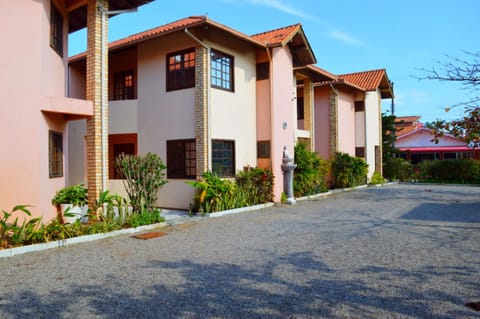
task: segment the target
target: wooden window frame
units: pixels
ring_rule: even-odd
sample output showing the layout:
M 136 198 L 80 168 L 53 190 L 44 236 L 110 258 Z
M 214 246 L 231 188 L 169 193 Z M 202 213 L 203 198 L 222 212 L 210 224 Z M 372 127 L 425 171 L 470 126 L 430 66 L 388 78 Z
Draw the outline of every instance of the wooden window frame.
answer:
M 172 179 L 196 179 L 196 144 L 195 139 L 182 139 L 180 140 L 167 140 L 167 178 Z
M 110 134 L 108 138 L 109 139 L 108 144 L 109 148 L 108 157 L 109 175 L 109 179 L 122 179 L 122 177 L 116 172 L 114 163 L 115 161 L 115 145 L 128 144 L 134 144 L 134 153 L 131 155 L 137 155 L 137 133 L 127 133 L 125 134 Z
M 50 21 L 50 45 L 55 52 L 63 58 L 63 30 L 64 20 L 63 16 L 57 6 L 51 0 Z
M 271 144 L 270 140 L 265 140 L 267 141 L 257 141 L 257 158 L 268 159 L 271 157 Z
M 211 73 L 211 87 L 231 92 L 234 92 L 234 57 L 223 52 L 212 49 L 211 52 L 211 59 L 210 63 Z
M 63 133 L 55 131 L 49 130 L 49 177 L 52 178 L 63 177 Z
M 184 50 L 175 52 L 167 54 L 166 59 L 166 91 L 172 91 L 184 89 L 191 88 L 195 87 L 195 48 L 192 48 Z
M 117 72 L 114 74 L 113 81 L 113 97 L 112 95 L 113 100 L 125 100 L 136 99 L 136 82 L 134 70 L 130 69 L 125 71 Z
M 355 157 L 365 158 L 365 147 L 355 147 Z
M 231 140 L 212 140 L 212 171 L 220 177 L 235 177 L 235 141 Z M 225 144 L 230 146 L 230 151 L 224 148 Z M 216 145 L 222 145 L 222 149 L 216 149 Z M 231 164 L 226 164 L 228 160 Z M 227 155 L 230 154 L 230 156 Z
M 363 101 L 355 101 L 354 104 L 355 112 L 365 112 L 365 102 Z
M 268 62 L 264 62 L 260 63 L 257 63 L 256 66 L 256 80 L 258 81 L 262 80 L 266 80 L 270 78 L 270 63 Z

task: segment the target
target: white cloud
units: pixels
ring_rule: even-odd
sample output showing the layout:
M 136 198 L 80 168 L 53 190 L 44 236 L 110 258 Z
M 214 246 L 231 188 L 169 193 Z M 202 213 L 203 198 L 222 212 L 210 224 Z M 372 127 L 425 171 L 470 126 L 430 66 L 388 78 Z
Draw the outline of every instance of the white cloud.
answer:
M 310 19 L 308 20 L 316 19 L 311 16 L 293 7 L 286 4 L 280 0 L 249 0 L 249 4 L 250 3 L 254 5 L 259 5 L 272 8 L 285 13 L 304 19 Z
M 364 46 L 364 43 L 354 37 L 348 33 L 337 29 L 330 31 L 330 37 L 352 45 L 360 46 Z

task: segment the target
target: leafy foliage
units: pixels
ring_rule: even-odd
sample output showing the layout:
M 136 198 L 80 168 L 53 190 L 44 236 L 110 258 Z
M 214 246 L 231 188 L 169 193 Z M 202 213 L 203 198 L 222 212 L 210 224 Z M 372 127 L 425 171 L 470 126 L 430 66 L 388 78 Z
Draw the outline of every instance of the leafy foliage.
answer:
M 239 191 L 246 193 L 248 199 L 247 201 L 249 205 L 254 205 L 273 201 L 273 184 L 274 178 L 273 174 L 271 170 L 261 169 L 262 168 L 245 167 L 243 171 L 236 175 L 235 179 L 238 187 Z
M 249 206 L 271 201 L 273 196 L 273 175 L 271 171 L 257 168 L 246 167 L 243 172 L 238 174 L 234 181 L 219 178 L 215 173 L 209 172 L 205 172 L 200 180 L 185 182 L 196 188 L 196 192 L 189 210 L 193 213 L 208 213 Z
M 135 213 L 141 213 L 145 211 L 153 211 L 155 203 L 157 199 L 157 193 L 159 189 L 167 183 L 165 172 L 166 167 L 161 159 L 158 155 L 148 152 L 145 156 L 131 155 L 121 153 L 115 160 L 115 166 L 117 170 L 124 178 L 124 185 L 131 204 Z
M 374 172 L 370 181 L 370 184 L 375 185 L 382 184 L 386 181 L 385 180 L 382 175 L 378 172 Z
M 326 179 L 330 171 L 330 164 L 329 162 L 318 157 L 318 155 L 314 152 L 308 151 L 305 143 L 298 143 L 295 147 L 294 152 L 296 168 L 294 174 L 293 188 L 295 196 L 302 196 L 320 193 L 328 190 L 327 186 Z
M 87 204 L 87 196 L 88 190 L 81 184 L 77 184 L 79 185 L 74 185 L 65 187 L 56 192 L 56 194 L 51 201 L 53 205 L 66 204 L 72 204 L 75 206 L 81 206 Z
M 476 184 L 480 183 L 480 161 L 471 159 L 453 160 L 446 160 L 424 161 L 418 164 L 419 175 L 419 179 L 423 181 L 434 182 L 457 183 L 462 183 Z
M 133 214 L 128 217 L 126 223 L 132 227 L 136 227 L 144 225 L 148 225 L 165 221 L 164 217 L 162 217 L 159 210 L 157 209 L 156 209 L 152 211 L 145 211 L 139 214 Z
M 383 162 L 393 157 L 397 152 L 395 145 L 396 138 L 395 131 L 399 129 L 395 128 L 396 115 L 388 115 L 384 113 L 382 115 L 382 139 L 383 143 L 382 150 Z
M 402 158 L 396 157 L 398 158 L 390 158 L 385 161 L 383 165 L 383 171 L 384 177 L 390 180 L 395 180 L 406 181 L 410 179 L 412 171 L 412 167 L 411 163 L 406 160 Z
M 333 161 L 332 166 L 332 170 L 334 182 L 334 187 L 339 188 L 355 187 L 359 185 L 366 184 L 368 171 L 368 164 L 361 158 L 351 156 L 345 153 L 336 153 L 335 159 Z

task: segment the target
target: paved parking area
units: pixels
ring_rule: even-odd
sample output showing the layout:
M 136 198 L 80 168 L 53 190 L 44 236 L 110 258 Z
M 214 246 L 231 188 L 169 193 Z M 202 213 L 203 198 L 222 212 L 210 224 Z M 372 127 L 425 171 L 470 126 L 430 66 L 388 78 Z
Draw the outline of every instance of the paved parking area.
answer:
M 163 229 L 168 235 L 142 241 L 127 235 L 50 250 L 0 259 L 2 282 L 0 289 L 0 318 L 441 318 L 480 318 L 480 313 L 465 306 L 468 302 L 480 302 L 480 188 L 467 187 L 399 184 L 335 194 L 325 199 L 298 202 L 295 206 L 280 206 L 218 218 L 184 223 Z

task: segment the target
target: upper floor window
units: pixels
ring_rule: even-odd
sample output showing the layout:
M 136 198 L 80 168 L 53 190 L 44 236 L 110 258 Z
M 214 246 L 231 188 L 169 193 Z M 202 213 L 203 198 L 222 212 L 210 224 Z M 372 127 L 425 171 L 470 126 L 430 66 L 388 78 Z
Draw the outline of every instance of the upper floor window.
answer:
M 50 25 L 50 45 L 59 55 L 63 57 L 63 16 L 53 2 L 51 2 Z
M 365 102 L 363 101 L 355 101 L 355 112 L 364 112 L 365 110 Z
M 211 50 L 211 85 L 212 87 L 226 90 L 230 91 L 234 91 L 234 81 L 233 68 L 234 60 L 232 56 L 226 54 L 215 50 Z
M 257 63 L 256 66 L 256 80 L 262 80 L 269 79 L 269 62 L 264 62 L 262 63 Z
M 166 81 L 167 85 L 167 91 L 178 90 L 180 89 L 191 88 L 195 86 L 195 52 L 194 48 L 190 49 L 173 53 L 167 55 L 167 77 Z
M 304 98 L 302 97 L 297 97 L 297 120 L 304 120 Z
M 59 177 L 63 177 L 63 134 L 59 132 L 49 131 L 49 178 Z
M 123 100 L 134 99 L 136 98 L 135 94 L 134 75 L 134 70 L 126 71 L 114 74 L 114 85 L 113 100 Z

